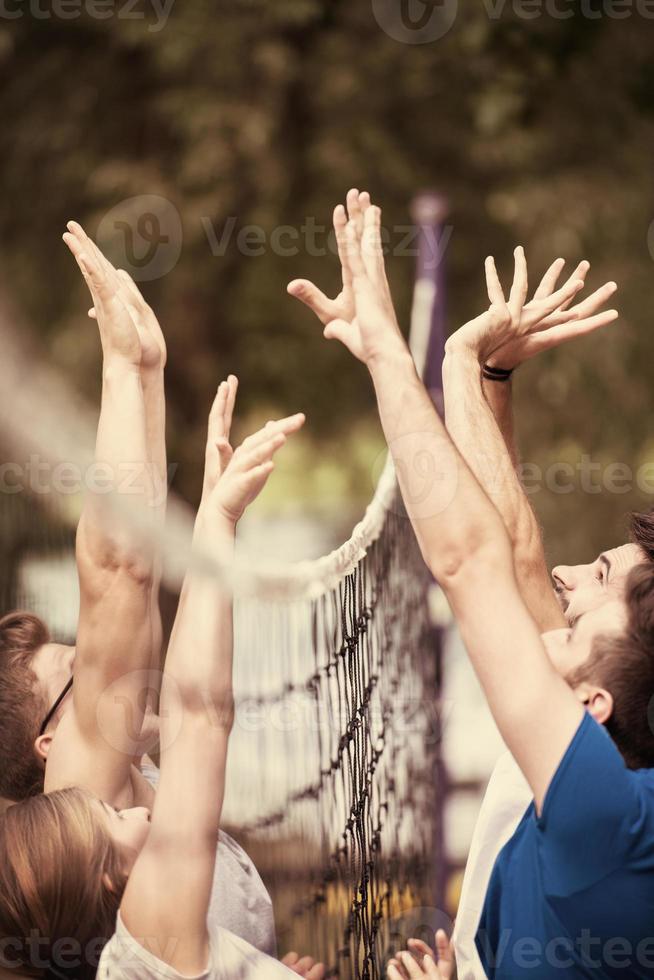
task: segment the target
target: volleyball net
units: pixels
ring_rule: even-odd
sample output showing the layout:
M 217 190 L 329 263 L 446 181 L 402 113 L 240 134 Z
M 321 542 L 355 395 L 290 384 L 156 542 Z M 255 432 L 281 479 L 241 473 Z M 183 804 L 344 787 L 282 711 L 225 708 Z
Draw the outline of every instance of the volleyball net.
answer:
M 139 526 L 138 533 L 162 554 L 165 581 L 176 590 L 189 563 L 201 562 L 205 571 L 235 590 L 235 723 L 232 737 L 223 822 L 246 844 L 271 891 L 281 945 L 324 960 L 332 977 L 376 980 L 384 975 L 385 961 L 404 937 L 398 924 L 412 908 L 442 908 L 438 869 L 442 859 L 442 767 L 440 761 L 440 632 L 434 623 L 429 600 L 433 587 L 403 507 L 390 458 L 364 517 L 347 542 L 325 558 L 287 565 L 241 558 L 228 570 L 214 554 L 190 554 L 191 514 L 181 501 L 170 500 L 166 530 Z M 1 316 L 4 357 L 0 370 L 0 438 L 7 454 L 20 452 L 22 459 L 35 452 L 53 466 L 73 459 L 82 472 L 92 459 L 93 424 L 52 372 L 36 370 L 8 325 L 14 318 Z M 63 597 L 54 592 L 44 597 L 37 572 L 43 561 L 60 563 L 61 579 L 73 574 L 73 515 L 60 505 L 55 520 L 41 518 L 27 489 L 0 495 L 0 545 L 3 555 L 2 612 L 19 605 L 31 607 L 56 627 Z M 442 352 L 442 268 L 425 260 L 437 253 L 427 238 L 438 234 L 443 211 L 437 199 L 426 195 L 416 201 L 414 218 L 421 234 L 411 340 L 417 365 L 429 365 L 428 384 L 437 403 Z M 62 627 L 59 638 L 73 640 Z

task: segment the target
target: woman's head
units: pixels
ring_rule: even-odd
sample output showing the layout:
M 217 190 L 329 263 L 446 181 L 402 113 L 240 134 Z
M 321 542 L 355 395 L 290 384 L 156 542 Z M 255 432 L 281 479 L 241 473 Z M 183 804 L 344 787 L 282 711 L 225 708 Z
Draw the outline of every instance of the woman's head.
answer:
M 68 789 L 34 797 L 9 808 L 0 821 L 0 966 L 39 977 L 48 965 L 66 974 L 93 976 L 102 947 L 115 931 L 116 917 L 128 875 L 147 834 L 149 814 L 144 810 L 124 811 L 120 815 L 80 789 Z

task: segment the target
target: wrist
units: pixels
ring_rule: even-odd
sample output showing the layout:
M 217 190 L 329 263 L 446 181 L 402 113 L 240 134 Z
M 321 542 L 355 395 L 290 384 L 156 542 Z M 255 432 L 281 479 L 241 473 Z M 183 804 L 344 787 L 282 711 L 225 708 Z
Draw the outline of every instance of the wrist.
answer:
M 156 364 L 149 363 L 147 364 L 141 364 L 139 369 L 143 381 L 144 387 L 149 386 L 160 385 L 163 380 L 165 364 L 162 361 Z
M 135 378 L 140 380 L 141 376 L 139 365 L 128 359 L 118 354 L 112 353 L 104 356 L 102 370 L 103 383 L 111 383 L 117 381 L 122 381 L 128 378 Z
M 415 373 L 416 368 L 410 351 L 403 338 L 398 337 L 397 341 L 388 344 L 381 350 L 370 355 L 366 360 L 366 366 L 373 377 L 378 372 L 390 369 L 402 373 L 409 370 Z

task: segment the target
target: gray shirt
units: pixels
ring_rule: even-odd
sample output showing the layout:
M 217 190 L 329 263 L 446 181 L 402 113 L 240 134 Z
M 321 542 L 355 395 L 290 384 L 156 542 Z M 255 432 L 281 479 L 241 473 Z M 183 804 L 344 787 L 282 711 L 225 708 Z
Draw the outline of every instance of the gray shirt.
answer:
M 272 901 L 254 864 L 244 850 L 227 834 L 220 830 L 212 892 L 207 921 L 210 936 L 220 928 L 227 930 L 262 952 L 276 958 L 276 937 Z M 159 770 L 152 763 L 142 762 L 141 772 L 156 790 L 159 782 Z
M 210 950 L 209 961 L 206 971 L 193 978 L 184 977 L 128 933 L 119 913 L 115 933 L 102 952 L 97 972 L 97 980 L 289 980 L 296 975 L 278 961 L 268 957 L 237 936 L 219 927 L 210 928 Z

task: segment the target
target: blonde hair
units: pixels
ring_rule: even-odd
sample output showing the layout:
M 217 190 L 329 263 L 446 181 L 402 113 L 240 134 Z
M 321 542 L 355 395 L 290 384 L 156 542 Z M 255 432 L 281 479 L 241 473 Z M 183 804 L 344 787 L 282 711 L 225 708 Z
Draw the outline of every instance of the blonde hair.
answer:
M 91 795 L 76 788 L 33 797 L 10 807 L 0 819 L 0 963 L 26 976 L 44 976 L 50 969 L 51 975 L 84 978 L 93 977 L 102 947 L 114 933 L 117 913 L 126 881 L 119 853 Z

